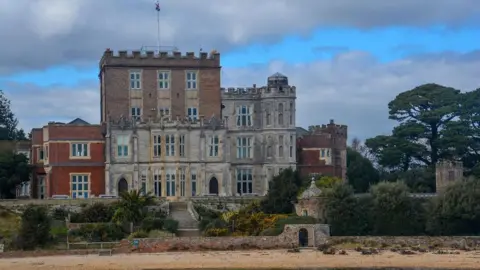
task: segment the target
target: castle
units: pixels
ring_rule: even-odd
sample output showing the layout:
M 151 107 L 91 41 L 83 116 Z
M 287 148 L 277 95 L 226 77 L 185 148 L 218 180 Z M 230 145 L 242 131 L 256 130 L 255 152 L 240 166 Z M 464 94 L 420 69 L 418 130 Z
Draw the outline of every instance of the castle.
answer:
M 346 145 L 347 127 L 333 123 L 308 131 L 296 127 L 296 87 L 289 84 L 288 76 L 276 73 L 268 77 L 264 86 L 221 88 L 221 77 L 220 54 L 214 51 L 197 55 L 193 53 L 140 51 L 121 51 L 117 52 L 107 49 L 101 58 L 99 65 L 101 125 L 92 125 L 80 119 L 67 123 L 50 123 L 32 133 L 32 163 L 35 167 L 31 196 L 35 198 L 49 198 L 62 196 L 70 198 L 105 197 L 116 196 L 123 191 L 136 189 L 173 200 L 180 200 L 196 196 L 264 196 L 268 190 L 269 180 L 284 169 L 297 167 L 306 174 L 321 173 L 345 178 L 346 165 Z M 303 164 L 297 160 L 297 155 L 308 162 Z

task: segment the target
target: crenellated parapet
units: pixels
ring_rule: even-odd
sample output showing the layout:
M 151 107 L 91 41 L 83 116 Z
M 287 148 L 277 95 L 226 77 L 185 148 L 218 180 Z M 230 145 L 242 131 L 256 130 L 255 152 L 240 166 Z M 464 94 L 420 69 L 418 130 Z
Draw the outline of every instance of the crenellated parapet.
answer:
M 282 97 L 295 97 L 296 93 L 296 86 L 287 86 L 280 88 L 282 89 L 267 87 L 269 86 L 259 87 L 260 88 L 255 87 L 235 87 L 221 88 L 222 99 L 257 99 L 261 98 Z
M 100 68 L 106 65 L 112 65 L 147 66 L 151 65 L 156 66 L 166 65 L 171 66 L 194 66 L 194 65 L 214 67 L 220 67 L 220 53 L 214 50 L 210 54 L 206 52 L 201 52 L 197 54 L 190 52 L 183 53 L 178 51 L 168 52 L 162 51 L 156 52 L 158 51 L 124 50 L 115 51 L 108 49 L 106 49 L 100 61 Z
M 179 116 L 173 119 L 170 117 L 167 116 L 154 119 L 138 119 L 123 117 L 119 119 L 114 120 L 110 119 L 108 123 L 108 129 L 123 129 L 121 130 L 130 129 L 150 129 L 154 128 L 161 129 L 222 129 L 226 128 L 227 124 L 227 118 L 221 119 L 214 117 L 214 116 L 207 118 L 200 116 L 198 120 L 193 120 L 187 117 L 183 118 Z

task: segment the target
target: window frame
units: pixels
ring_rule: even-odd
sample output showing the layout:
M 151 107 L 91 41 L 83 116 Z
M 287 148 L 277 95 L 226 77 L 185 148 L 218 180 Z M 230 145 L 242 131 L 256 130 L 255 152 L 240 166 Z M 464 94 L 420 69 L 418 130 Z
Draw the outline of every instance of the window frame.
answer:
M 198 71 L 196 70 L 188 70 L 186 71 L 185 72 L 185 86 L 186 90 L 198 90 Z M 190 77 L 189 79 L 189 75 L 193 75 L 194 78 Z
M 162 135 L 158 134 L 154 134 L 152 137 L 152 141 L 153 145 L 152 149 L 153 153 L 152 154 L 154 158 L 158 158 L 162 156 Z
M 142 90 L 142 79 L 143 75 L 141 70 L 130 70 L 129 73 L 129 89 L 132 90 Z M 132 75 L 136 76 L 134 77 L 136 78 L 132 78 Z
M 237 107 L 237 112 L 236 123 L 237 127 L 252 127 L 253 125 L 253 106 L 251 105 L 240 105 L 238 106 Z
M 253 169 L 251 168 L 237 168 L 236 171 L 236 193 L 242 196 L 243 195 L 249 195 L 254 194 L 253 189 Z
M 196 107 L 191 107 L 187 108 L 187 115 L 191 122 L 192 121 L 198 121 L 198 108 Z
M 130 135 L 125 135 L 121 134 L 116 136 L 116 157 L 123 158 L 129 157 L 130 155 Z M 121 151 L 119 150 L 122 149 Z
M 90 143 L 86 142 L 70 142 L 70 154 L 69 158 L 72 159 L 86 159 L 90 158 Z M 81 147 L 81 151 L 82 155 L 76 155 L 76 153 L 79 153 L 78 148 L 80 145 Z
M 165 156 L 168 157 L 174 157 L 175 155 L 175 135 L 173 134 L 165 134 Z
M 171 71 L 169 70 L 157 70 L 157 89 L 160 90 L 169 90 L 171 85 Z M 167 75 L 167 79 L 164 78 L 165 75 Z M 162 78 L 160 78 L 160 75 L 162 75 Z
M 237 159 L 247 159 L 252 158 L 252 146 L 253 142 L 252 137 L 248 136 L 238 136 L 237 139 L 236 143 L 237 151 Z M 244 144 L 245 141 L 245 146 Z
M 70 198 L 75 199 L 86 199 L 90 198 L 91 186 L 91 174 L 89 173 L 70 173 Z M 78 189 L 78 185 L 81 185 L 82 189 Z M 85 189 L 85 184 L 87 184 L 87 189 Z M 81 197 L 78 196 L 80 195 Z
M 219 151 L 220 139 L 218 135 L 211 135 L 209 139 L 209 157 L 219 157 Z

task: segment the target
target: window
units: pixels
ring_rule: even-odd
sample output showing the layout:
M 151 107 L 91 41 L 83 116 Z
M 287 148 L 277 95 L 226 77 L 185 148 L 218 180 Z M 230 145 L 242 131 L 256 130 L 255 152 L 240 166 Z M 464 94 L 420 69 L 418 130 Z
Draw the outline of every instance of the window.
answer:
M 322 158 L 325 157 L 325 149 L 322 149 L 321 152 L 321 156 Z
M 266 113 L 266 125 L 271 125 L 271 114 L 269 110 L 267 110 Z
M 141 89 L 141 72 L 139 71 L 131 71 L 130 74 L 130 89 L 134 90 L 138 90 Z
M 174 156 L 175 154 L 175 139 L 174 135 L 166 135 L 165 140 L 166 138 L 166 156 Z
M 87 143 L 72 143 L 71 146 L 71 157 L 87 157 L 89 156 L 88 145 Z
M 289 155 L 291 159 L 293 156 L 293 145 L 294 141 L 293 140 L 293 136 L 290 136 L 290 140 Z
M 219 153 L 219 137 L 216 135 L 210 137 L 209 150 L 209 156 L 212 157 L 218 157 Z
M 252 113 L 253 109 L 249 106 L 238 106 L 237 109 L 237 126 L 252 126 Z
M 279 157 L 283 157 L 284 156 L 283 149 L 284 141 L 284 137 L 283 135 L 279 135 L 279 144 L 278 153 Z
M 170 87 L 170 71 L 158 71 L 158 89 L 169 89 Z
M 278 112 L 279 110 L 278 117 L 278 123 L 279 125 L 283 125 L 284 121 L 283 120 L 283 103 L 279 103 L 278 106 Z
M 45 145 L 44 148 L 44 157 L 47 161 L 48 159 L 49 149 L 48 145 Z
M 187 89 L 192 90 L 197 89 L 197 72 L 195 71 L 187 71 L 186 76 L 186 83 Z
M 121 135 L 117 136 L 117 156 L 120 157 L 127 157 L 129 154 L 129 136 L 127 135 Z
M 142 194 L 146 194 L 147 192 L 147 172 L 143 171 L 145 172 L 142 172 L 141 177 L 141 190 Z
M 196 196 L 197 190 L 196 192 L 197 183 L 196 170 L 195 168 L 191 168 L 191 192 L 192 196 Z
M 454 181 L 455 179 L 455 174 L 453 170 L 449 171 L 448 172 L 448 181 Z
M 267 157 L 272 157 L 272 146 L 268 146 L 267 149 Z
M 237 158 L 250 158 L 251 156 L 251 138 L 247 137 L 238 137 L 237 140 Z
M 89 175 L 77 174 L 71 175 L 71 191 L 72 197 L 73 199 L 80 198 L 88 198 L 89 196 Z
M 290 118 L 289 123 L 290 121 L 290 125 L 293 125 L 293 117 L 294 113 L 293 102 L 290 102 L 290 115 L 289 113 Z
M 161 135 L 154 135 L 153 138 L 153 156 L 156 157 L 160 157 L 161 155 Z
M 185 168 L 181 168 L 180 171 L 180 196 L 185 197 L 186 185 L 186 175 Z
M 170 115 L 170 109 L 168 108 L 159 108 L 159 112 L 160 116 L 166 116 Z
M 38 177 L 38 196 L 40 199 L 44 199 L 46 194 L 46 189 L 45 176 L 43 175 L 39 176 Z
M 253 192 L 253 181 L 252 170 L 250 169 L 237 169 L 237 193 L 240 194 L 252 194 Z
M 137 121 L 140 120 L 141 116 L 141 108 L 137 107 L 132 107 L 131 110 L 131 117 L 135 120 Z
M 330 157 L 330 151 L 331 150 L 327 149 L 327 154 L 326 152 L 327 157 Z
M 166 173 L 166 187 L 167 189 L 166 196 L 175 196 L 175 170 L 173 169 L 168 169 Z
M 157 169 L 155 171 L 154 169 L 153 180 L 154 186 L 154 190 L 153 192 L 155 196 L 160 197 L 162 196 L 162 188 L 161 175 L 161 171 Z
M 187 115 L 191 121 L 196 121 L 198 118 L 198 113 L 197 108 L 191 107 L 193 108 L 188 108 L 187 111 Z
M 37 150 L 38 156 L 37 154 L 38 158 L 38 161 L 43 161 L 44 159 L 44 150 L 42 148 L 38 148 Z
M 185 157 L 185 135 L 180 135 L 179 138 L 179 156 L 181 157 Z

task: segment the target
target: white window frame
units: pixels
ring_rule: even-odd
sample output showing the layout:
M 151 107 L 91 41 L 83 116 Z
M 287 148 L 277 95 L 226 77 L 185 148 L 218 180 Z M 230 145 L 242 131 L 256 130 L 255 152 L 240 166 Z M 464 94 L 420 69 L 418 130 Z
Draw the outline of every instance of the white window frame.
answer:
M 237 194 L 243 195 L 244 194 L 253 194 L 253 170 L 250 168 L 241 168 L 236 170 L 236 186 Z
M 141 187 L 140 189 L 143 195 L 147 194 L 147 172 L 145 169 L 143 172 L 142 170 L 141 177 Z
M 184 168 L 180 168 L 180 195 L 181 197 L 185 197 L 186 195 L 186 169 Z
M 39 161 L 43 161 L 44 159 L 44 151 L 43 147 L 39 147 L 38 149 L 37 147 L 37 160 Z
M 237 127 L 252 126 L 253 126 L 252 116 L 253 112 L 253 108 L 250 104 L 250 106 L 246 105 L 239 105 L 241 106 L 237 106 L 237 117 L 236 121 Z
M 170 108 L 168 107 L 163 107 L 159 108 L 159 115 L 162 116 L 169 116 L 170 114 Z
M 141 119 L 142 113 L 142 108 L 140 107 L 131 107 L 130 114 L 131 112 L 131 117 L 137 121 Z
M 195 107 L 191 107 L 187 108 L 187 115 L 191 121 L 197 121 L 198 119 L 198 109 Z
M 46 192 L 45 187 L 46 189 L 45 177 L 46 179 L 45 175 L 39 175 L 37 176 L 38 184 L 38 198 L 41 199 L 45 199 L 46 197 Z
M 169 134 L 165 135 L 165 151 L 166 149 L 165 156 L 167 156 L 171 157 L 175 156 L 175 135 L 173 134 Z
M 237 137 L 237 157 L 238 159 L 242 159 L 251 158 L 252 156 L 252 139 L 251 137 L 239 136 L 241 137 Z
M 129 155 L 129 146 L 130 136 L 128 135 L 118 135 L 116 139 L 117 149 L 117 157 L 128 157 Z
M 291 159 L 293 157 L 293 153 L 294 137 L 292 136 L 290 136 L 290 140 L 289 155 Z
M 190 174 L 191 176 L 190 180 L 191 184 L 191 196 L 193 197 L 197 195 L 197 187 L 198 189 L 197 182 L 197 173 L 195 168 L 191 168 Z
M 166 170 L 166 196 L 168 197 L 172 197 L 176 195 L 176 176 L 175 169 L 171 169 L 171 168 Z
M 70 177 L 70 184 L 71 198 L 74 199 L 88 199 L 90 196 L 90 175 L 88 174 L 84 174 L 78 173 L 80 174 L 71 174 Z M 79 186 L 81 187 L 79 190 Z M 86 184 L 86 189 L 85 187 Z
M 186 89 L 189 90 L 197 90 L 198 88 L 198 71 L 193 71 L 189 70 L 191 71 L 186 71 L 186 78 L 185 76 L 186 82 Z
M 217 135 L 212 135 L 211 137 L 210 135 L 209 146 L 209 157 L 218 157 L 219 155 L 219 136 Z
M 153 173 L 153 177 L 154 189 L 153 194 L 157 197 L 161 197 L 162 195 L 162 174 L 161 170 L 157 169 L 155 169 Z
M 141 90 L 142 88 L 142 72 L 137 70 L 138 71 L 130 71 L 129 74 L 129 85 L 131 90 Z
M 161 157 L 162 153 L 162 140 L 161 142 L 162 136 L 160 135 L 153 135 L 153 150 L 152 148 L 153 153 L 153 157 Z
M 283 135 L 279 135 L 279 139 L 278 154 L 279 157 L 284 157 L 284 146 L 283 148 L 284 142 L 284 137 Z
M 76 158 L 80 158 L 89 157 L 90 150 L 89 148 L 89 144 L 87 143 L 82 143 L 76 142 L 78 143 L 70 143 L 70 157 Z
M 185 135 L 181 134 L 180 136 L 179 134 L 179 156 L 181 157 L 185 157 Z
M 171 72 L 167 70 L 158 70 L 157 73 L 157 86 L 159 90 L 166 90 L 170 89 L 171 76 Z

